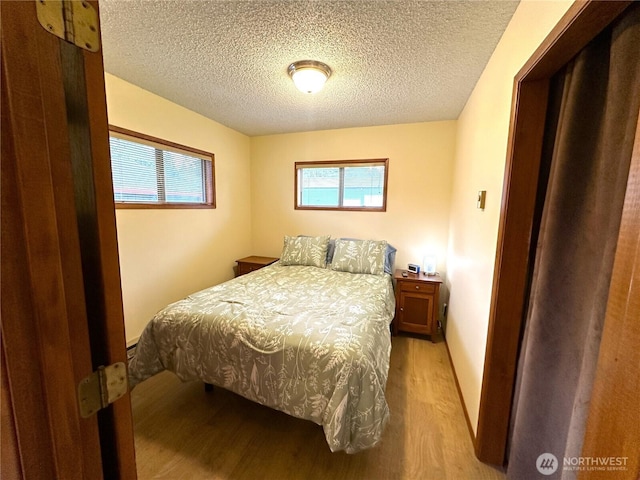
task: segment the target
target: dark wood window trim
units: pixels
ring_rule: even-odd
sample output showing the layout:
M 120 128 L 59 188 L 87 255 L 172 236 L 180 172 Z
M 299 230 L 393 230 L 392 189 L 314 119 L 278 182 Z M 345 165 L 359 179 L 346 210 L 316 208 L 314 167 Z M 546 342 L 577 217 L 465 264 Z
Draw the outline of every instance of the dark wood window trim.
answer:
M 115 202 L 116 209 L 212 209 L 216 208 L 215 188 L 215 156 L 213 153 L 176 143 L 156 137 L 123 128 L 113 125 L 109 125 L 109 131 L 144 141 L 153 143 L 165 147 L 173 151 L 192 154 L 198 157 L 205 157 L 206 163 L 210 161 L 210 167 L 203 167 L 211 170 L 203 172 L 203 178 L 207 179 L 205 187 L 208 202 L 204 204 L 182 203 L 162 203 L 165 197 L 164 190 L 164 185 L 158 184 L 158 194 L 161 202 Z M 156 154 L 156 160 L 159 170 L 164 168 L 160 153 L 157 149 Z
M 550 78 L 627 8 L 633 2 L 627 1 L 604 2 L 590 0 L 574 3 L 515 77 L 500 220 L 499 227 L 485 360 L 475 447 L 476 456 L 483 462 L 504 465 L 515 381 L 520 339 L 527 300 L 531 253 L 539 228 L 535 221 L 536 201 Z
M 294 209 L 299 210 L 343 211 L 385 212 L 386 212 L 388 182 L 389 158 L 383 159 L 368 159 L 346 160 L 313 161 L 299 162 L 295 162 L 294 169 Z M 342 193 L 344 186 L 344 169 L 340 169 L 340 188 L 339 201 L 340 205 L 335 207 L 321 206 L 308 206 L 300 205 L 299 184 L 299 170 L 304 168 L 339 167 L 344 166 L 348 167 L 353 166 L 366 166 L 369 165 L 384 166 L 383 201 L 381 207 L 354 207 L 342 205 Z

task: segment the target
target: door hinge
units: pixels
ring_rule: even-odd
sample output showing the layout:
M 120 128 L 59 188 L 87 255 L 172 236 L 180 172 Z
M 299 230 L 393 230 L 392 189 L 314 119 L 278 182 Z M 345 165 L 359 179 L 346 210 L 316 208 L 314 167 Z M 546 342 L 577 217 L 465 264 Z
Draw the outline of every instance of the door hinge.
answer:
M 128 390 L 127 371 L 125 363 L 119 362 L 105 367 L 101 366 L 93 373 L 79 382 L 78 389 L 78 398 L 81 417 L 86 418 L 106 407 L 124 395 Z
M 88 51 L 97 52 L 100 48 L 99 24 L 97 12 L 87 1 L 75 0 L 36 0 L 38 21 L 46 30 L 62 39 Z

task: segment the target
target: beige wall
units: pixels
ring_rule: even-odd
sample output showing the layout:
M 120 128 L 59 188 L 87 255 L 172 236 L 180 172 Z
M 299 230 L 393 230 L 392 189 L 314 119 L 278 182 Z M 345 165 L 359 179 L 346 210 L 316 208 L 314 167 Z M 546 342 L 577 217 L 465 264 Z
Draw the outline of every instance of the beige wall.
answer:
M 455 121 L 435 122 L 322 131 L 255 137 L 251 139 L 252 244 L 254 254 L 280 256 L 284 235 L 310 234 L 329 234 L 335 237 L 347 237 L 385 239 L 397 248 L 396 266 L 405 266 L 409 262 L 422 263 L 424 253 L 431 251 L 438 255 L 440 272 L 446 272 L 446 252 L 448 237 L 453 157 L 455 145 Z M 365 212 L 307 211 L 294 209 L 294 161 L 362 159 L 367 158 L 389 158 L 387 211 L 383 213 Z
M 568 1 L 557 2 L 523 1 L 516 11 L 458 120 L 457 142 L 450 223 L 447 284 L 450 290 L 450 297 L 447 330 L 447 340 L 471 423 L 475 431 L 477 424 L 494 266 L 505 162 L 513 83 L 513 78 L 572 3 Z M 487 190 L 486 207 L 483 211 L 476 209 L 476 195 L 479 190 Z
M 250 194 L 248 187 L 250 180 L 250 142 L 248 137 L 111 75 L 106 74 L 106 85 L 109 122 L 114 125 L 215 153 L 216 209 L 188 210 L 117 210 L 116 214 L 127 341 L 131 343 L 137 339 L 145 325 L 158 310 L 190 293 L 233 277 L 234 260 L 251 253 Z

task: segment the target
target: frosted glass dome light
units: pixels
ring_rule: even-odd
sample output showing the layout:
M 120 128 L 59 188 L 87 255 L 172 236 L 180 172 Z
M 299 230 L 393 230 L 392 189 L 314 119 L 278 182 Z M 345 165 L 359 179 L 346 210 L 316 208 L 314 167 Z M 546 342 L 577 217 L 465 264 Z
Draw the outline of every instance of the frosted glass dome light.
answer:
M 311 60 L 305 60 L 292 63 L 288 68 L 288 72 L 292 79 L 295 85 L 301 92 L 311 94 L 319 92 L 323 87 L 326 81 L 331 76 L 331 71 L 330 67 L 323 63 Z

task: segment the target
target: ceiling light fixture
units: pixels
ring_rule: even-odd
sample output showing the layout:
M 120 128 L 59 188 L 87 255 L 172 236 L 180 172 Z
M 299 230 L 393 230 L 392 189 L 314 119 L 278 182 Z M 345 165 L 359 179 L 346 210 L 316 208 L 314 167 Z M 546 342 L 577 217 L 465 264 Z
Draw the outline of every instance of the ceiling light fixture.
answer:
M 316 93 L 322 89 L 326 81 L 330 76 L 332 72 L 329 66 L 321 62 L 312 60 L 305 60 L 292 63 L 288 68 L 288 72 L 297 88 L 302 92 L 311 94 Z

